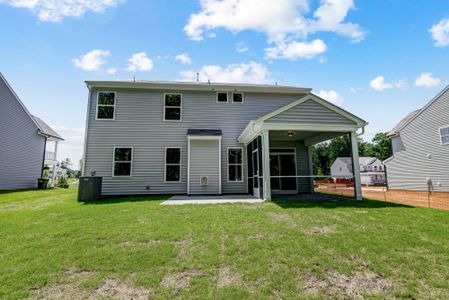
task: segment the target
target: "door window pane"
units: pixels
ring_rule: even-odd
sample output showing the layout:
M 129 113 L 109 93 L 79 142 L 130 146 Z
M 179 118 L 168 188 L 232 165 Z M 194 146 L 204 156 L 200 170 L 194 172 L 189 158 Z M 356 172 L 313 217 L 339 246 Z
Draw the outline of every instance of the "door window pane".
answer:
M 166 148 L 165 159 L 165 181 L 170 182 L 180 182 L 181 178 L 181 173 L 180 175 L 181 167 L 181 148 Z
M 243 167 L 242 162 L 242 156 L 243 150 L 240 148 L 232 148 L 228 149 L 228 181 L 233 182 L 239 182 L 243 181 L 242 174 L 243 173 L 242 168 Z

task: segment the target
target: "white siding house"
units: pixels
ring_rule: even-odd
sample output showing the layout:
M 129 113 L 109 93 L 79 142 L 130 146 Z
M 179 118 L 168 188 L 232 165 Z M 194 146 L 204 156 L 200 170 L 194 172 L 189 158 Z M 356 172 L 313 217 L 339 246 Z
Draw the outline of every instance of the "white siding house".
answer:
M 86 123 L 86 134 L 82 176 L 102 176 L 102 195 L 159 194 L 249 194 L 269 200 L 272 194 L 312 192 L 313 187 L 309 178 L 313 174 L 310 157 L 310 147 L 327 139 L 346 134 L 351 134 L 354 154 L 358 162 L 356 131 L 366 125 L 365 121 L 315 95 L 307 88 L 271 85 L 187 82 L 116 81 L 87 81 L 89 96 Z M 357 167 L 356 181 L 360 182 Z M 356 195 L 361 200 L 361 189 Z
M 44 166 L 53 169 L 57 165 L 57 144 L 62 138 L 42 120 L 36 116 L 32 116 L 4 77 L 0 72 L 0 183 L 0 190 L 5 189 L 16 189 L 33 188 L 37 187 L 37 179 L 41 177 Z M 54 147 L 52 152 L 50 147 Z
M 392 148 L 393 156 L 384 161 L 387 168 L 388 189 L 426 191 L 429 189 L 433 191 L 449 192 L 449 86 L 444 89 L 433 99 L 421 109 L 412 112 L 403 119 L 388 133 L 392 143 Z
M 359 159 L 361 183 L 367 185 L 381 184 L 385 184 L 385 168 L 382 162 L 378 159 L 374 157 L 360 157 Z M 338 157 L 331 166 L 331 175 L 336 182 L 338 179 L 351 178 L 353 175 L 352 157 Z

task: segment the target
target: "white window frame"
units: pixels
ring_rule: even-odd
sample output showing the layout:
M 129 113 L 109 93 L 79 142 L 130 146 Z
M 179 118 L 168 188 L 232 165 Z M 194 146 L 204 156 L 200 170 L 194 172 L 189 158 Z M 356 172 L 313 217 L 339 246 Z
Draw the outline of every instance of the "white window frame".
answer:
M 243 92 L 232 92 L 232 96 L 231 94 L 232 99 L 232 103 L 236 103 L 241 104 L 239 103 L 244 103 L 244 97 L 245 99 L 244 94 Z M 235 102 L 234 99 L 234 94 L 241 94 L 242 96 L 242 102 Z
M 114 121 L 115 119 L 116 106 L 117 98 L 117 92 L 113 91 L 98 91 L 97 94 L 96 105 L 96 109 L 95 120 L 106 121 Z M 112 119 L 104 118 L 98 118 L 98 110 L 99 106 L 108 107 L 113 107 L 114 109 L 113 113 L 113 117 Z M 114 95 L 114 105 L 109 105 L 99 104 L 99 94 L 102 93 L 113 93 Z
M 244 156 L 243 147 L 227 147 L 227 154 L 226 152 L 227 160 L 227 182 L 230 183 L 243 183 L 244 181 L 244 172 L 243 168 L 244 162 Z M 237 166 L 235 165 L 240 165 L 242 169 L 242 173 L 241 180 L 230 180 L 229 175 L 229 167 L 232 166 Z M 241 163 L 230 163 L 229 158 L 229 150 L 231 150 L 232 149 L 237 149 L 241 150 L 241 152 L 242 158 Z
M 443 145 L 449 145 L 449 141 L 448 143 L 443 143 L 443 136 L 441 133 L 441 129 L 444 129 L 449 128 L 449 125 L 445 126 L 443 126 L 439 128 L 440 144 Z M 445 135 L 444 135 L 445 138 L 447 136 Z
M 113 148 L 112 173 L 112 177 L 124 178 L 128 177 L 132 177 L 133 170 L 133 166 L 134 150 L 132 146 L 114 146 Z M 125 148 L 130 148 L 131 150 L 131 161 L 119 161 L 115 161 L 115 150 L 118 149 L 127 149 Z M 128 162 L 131 164 L 130 167 L 130 175 L 115 175 L 115 163 L 117 162 L 128 163 Z
M 182 180 L 182 147 L 165 147 L 164 152 L 164 183 L 180 183 Z M 180 159 L 179 164 L 172 163 L 167 164 L 167 150 L 170 149 L 180 149 Z M 179 165 L 179 180 L 177 181 L 167 181 L 166 174 L 167 176 L 167 166 L 177 166 Z
M 217 91 L 216 94 L 216 102 L 221 104 L 222 103 L 229 103 L 229 93 L 224 91 Z M 222 93 L 226 94 L 226 102 L 222 101 L 224 102 L 218 101 L 218 94 L 219 94 Z
M 163 100 L 163 121 L 170 122 L 181 122 L 182 120 L 183 94 L 181 93 L 164 93 Z M 181 102 L 180 106 L 166 106 L 166 95 L 180 95 L 181 97 Z M 179 108 L 180 110 L 180 118 L 181 119 L 177 120 L 166 119 L 166 108 Z

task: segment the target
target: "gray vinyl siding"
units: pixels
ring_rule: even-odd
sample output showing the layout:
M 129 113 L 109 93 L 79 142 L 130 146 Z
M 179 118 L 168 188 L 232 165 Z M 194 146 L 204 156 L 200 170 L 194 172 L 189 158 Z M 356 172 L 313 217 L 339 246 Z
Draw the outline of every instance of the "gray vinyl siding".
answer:
M 295 148 L 296 152 L 296 174 L 299 176 L 306 176 L 310 175 L 308 157 L 308 150 L 306 146 L 305 148 L 304 142 L 300 141 L 282 141 L 270 140 L 270 149 L 275 148 Z M 307 193 L 311 192 L 310 182 L 310 178 L 298 178 L 297 183 L 298 193 Z
M 320 125 L 324 124 L 343 125 L 355 125 L 355 123 L 341 115 L 318 103 L 312 100 L 308 100 L 287 110 L 265 121 L 267 123 L 298 123 L 298 120 L 306 124 L 315 124 Z
M 304 95 L 261 93 L 244 93 L 244 103 L 216 103 L 216 92 L 167 90 L 150 90 L 116 89 L 117 94 L 115 112 L 115 120 L 95 120 L 97 92 L 103 89 L 92 89 L 88 108 L 87 133 L 85 152 L 85 164 L 84 175 L 90 175 L 94 170 L 97 176 L 103 176 L 103 195 L 122 194 L 166 193 L 175 194 L 185 194 L 187 190 L 187 129 L 217 129 L 222 130 L 222 193 L 247 193 L 247 187 L 246 152 L 244 151 L 243 183 L 227 182 L 227 147 L 244 147 L 236 141 L 249 121 L 302 97 Z M 127 178 L 112 178 L 112 150 L 114 146 L 132 146 L 134 150 L 132 177 Z M 164 183 L 164 155 L 165 147 L 182 147 L 181 183 Z M 163 121 L 163 95 L 170 92 L 182 93 L 182 122 Z
M 392 138 L 393 158 L 385 162 L 387 169 L 387 175 L 388 185 L 390 189 L 422 190 L 423 191 L 427 190 L 427 178 L 431 179 L 433 182 L 434 191 L 442 191 L 449 192 L 449 145 L 442 145 L 438 128 L 449 125 L 449 91 L 446 91 L 410 123 L 399 132 L 399 136 Z
M 219 194 L 219 186 L 220 182 L 219 175 L 219 145 L 220 141 L 214 140 L 192 140 L 190 143 L 190 194 Z M 200 178 L 203 176 L 208 177 L 208 186 L 200 186 Z
M 0 189 L 12 189 L 35 188 L 37 185 L 37 180 L 41 174 L 43 158 L 45 138 L 37 134 L 37 127 L 22 106 L 11 92 L 5 83 L 0 77 L 0 162 Z

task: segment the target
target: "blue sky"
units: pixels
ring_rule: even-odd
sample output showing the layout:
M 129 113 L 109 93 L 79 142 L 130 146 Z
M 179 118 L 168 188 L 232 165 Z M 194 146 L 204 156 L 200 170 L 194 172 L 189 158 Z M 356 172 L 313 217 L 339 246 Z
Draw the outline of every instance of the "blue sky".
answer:
M 76 163 L 81 158 L 87 96 L 84 80 L 142 79 L 155 80 L 193 80 L 196 72 L 200 72 L 201 80 L 224 81 L 261 82 L 310 87 L 318 94 L 360 116 L 370 123 L 365 138 L 370 139 L 375 132 L 389 130 L 407 113 L 424 105 L 449 82 L 449 0 L 416 1 L 400 0 L 359 1 L 355 0 L 265 0 L 142 1 L 136 0 L 0 0 L 0 69 L 31 112 L 42 118 L 68 140 L 61 146 L 60 159 L 68 156 Z

